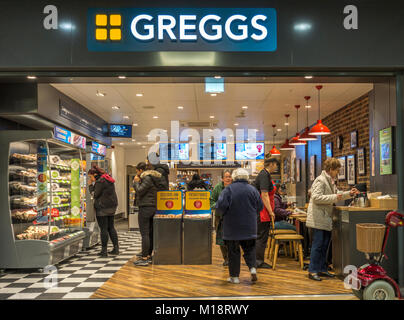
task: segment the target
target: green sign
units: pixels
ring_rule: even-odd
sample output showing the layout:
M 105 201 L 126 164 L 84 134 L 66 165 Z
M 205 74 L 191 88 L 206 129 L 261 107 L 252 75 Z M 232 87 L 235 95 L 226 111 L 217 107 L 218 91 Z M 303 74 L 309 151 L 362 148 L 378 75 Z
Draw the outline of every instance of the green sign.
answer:
M 388 127 L 390 128 L 386 128 L 379 131 L 380 151 L 380 175 L 388 175 L 393 174 L 393 138 L 392 127 Z
M 71 213 L 72 217 L 80 218 L 80 210 L 81 206 L 80 195 L 80 160 L 78 159 L 72 159 L 71 162 Z

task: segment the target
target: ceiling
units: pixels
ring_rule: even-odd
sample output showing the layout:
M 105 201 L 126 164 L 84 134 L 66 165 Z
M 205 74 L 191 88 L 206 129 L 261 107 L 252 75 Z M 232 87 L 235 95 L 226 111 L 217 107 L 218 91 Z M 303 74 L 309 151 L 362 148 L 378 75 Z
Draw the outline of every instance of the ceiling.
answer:
M 160 128 L 167 130 L 170 139 L 171 121 L 204 121 L 216 123 L 218 128 L 222 130 L 226 128 L 234 129 L 257 129 L 257 141 L 273 142 L 273 123 L 283 131 L 277 133 L 275 143 L 282 143 L 286 137 L 285 114 L 290 114 L 289 138 L 296 133 L 296 112 L 295 105 L 301 105 L 299 113 L 299 131 L 306 127 L 306 103 L 305 96 L 311 96 L 309 114 L 309 124 L 315 123 L 318 116 L 318 91 L 315 87 L 316 83 L 225 83 L 225 91 L 214 97 L 205 92 L 205 83 L 127 83 L 123 84 L 107 83 L 91 83 L 87 84 L 77 83 L 52 83 L 54 87 L 95 113 L 109 123 L 118 123 L 133 124 L 133 139 L 114 139 L 113 142 L 123 142 L 123 147 L 140 147 L 148 141 L 148 135 L 152 129 Z M 325 83 L 321 92 L 321 114 L 322 118 L 338 110 L 352 101 L 373 89 L 373 83 Z M 245 110 L 245 117 L 238 118 L 243 106 L 249 107 Z M 104 93 L 104 97 L 96 96 L 97 91 Z M 119 110 L 113 110 L 113 106 L 119 106 Z M 137 96 L 140 92 L 144 96 Z M 182 106 L 182 111 L 177 107 Z

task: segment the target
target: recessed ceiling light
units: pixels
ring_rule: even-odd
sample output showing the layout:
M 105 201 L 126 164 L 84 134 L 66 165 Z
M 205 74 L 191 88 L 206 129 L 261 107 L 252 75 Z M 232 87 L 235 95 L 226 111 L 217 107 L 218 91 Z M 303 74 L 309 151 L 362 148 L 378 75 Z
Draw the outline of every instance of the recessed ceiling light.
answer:
M 280 128 L 277 129 L 278 133 L 279 132 L 283 130 Z
M 307 109 L 311 108 L 311 105 L 308 105 L 304 107 Z
M 214 119 L 216 117 L 212 115 L 211 114 L 210 119 Z
M 133 126 L 138 126 L 138 124 L 137 123 L 133 123 Z
M 216 79 L 221 79 L 221 76 L 217 75 L 213 77 Z
M 118 106 L 113 106 L 112 109 L 114 110 L 118 110 L 121 108 Z
M 123 116 L 124 119 L 129 119 L 129 116 Z
M 103 93 L 97 90 L 96 96 L 103 97 L 107 94 L 105 93 Z
M 216 93 L 212 93 L 211 96 L 214 97 L 218 95 Z
M 303 78 L 307 79 L 311 79 L 314 77 L 310 75 L 308 75 Z
M 135 142 L 137 140 L 133 139 L 132 138 L 132 142 Z
M 121 142 L 121 143 L 118 144 L 123 145 L 125 144 Z
M 122 75 L 118 76 L 119 79 L 126 79 L 126 76 Z
M 248 106 L 242 106 L 242 109 L 248 109 Z
M 33 79 L 37 79 L 37 77 L 32 75 L 28 75 L 27 78 L 27 79 L 31 79 L 32 80 Z
M 143 97 L 143 94 L 141 93 L 137 93 L 136 96 L 139 97 Z
M 287 122 L 283 124 L 286 126 L 289 126 L 289 123 Z
M 178 106 L 177 108 L 181 110 L 185 107 L 182 106 Z
M 153 116 L 153 119 L 158 119 L 158 116 Z
M 238 123 L 234 123 L 235 126 L 238 126 L 240 124 Z

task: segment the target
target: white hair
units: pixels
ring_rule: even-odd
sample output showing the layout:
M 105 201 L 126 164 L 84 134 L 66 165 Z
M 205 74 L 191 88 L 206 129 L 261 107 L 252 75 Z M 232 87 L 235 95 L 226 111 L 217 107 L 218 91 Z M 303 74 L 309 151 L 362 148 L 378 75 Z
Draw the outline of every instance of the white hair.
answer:
M 232 174 L 232 177 L 233 181 L 240 180 L 248 180 L 249 176 L 249 175 L 248 171 L 242 168 L 237 168 L 239 169 L 234 170 Z

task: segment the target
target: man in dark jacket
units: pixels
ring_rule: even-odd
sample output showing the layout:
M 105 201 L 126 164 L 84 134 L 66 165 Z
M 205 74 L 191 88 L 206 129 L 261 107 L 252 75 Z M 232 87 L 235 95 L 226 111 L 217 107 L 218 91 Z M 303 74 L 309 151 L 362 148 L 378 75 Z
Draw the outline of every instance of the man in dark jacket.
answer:
M 222 210 L 223 218 L 223 238 L 228 248 L 229 270 L 230 278 L 227 280 L 232 283 L 239 283 L 240 265 L 240 245 L 244 253 L 244 259 L 250 270 L 252 282 L 257 281 L 256 270 L 256 255 L 255 244 L 257 236 L 257 216 L 263 208 L 263 203 L 257 190 L 252 186 L 248 184 L 248 172 L 244 169 L 235 169 L 232 175 L 233 183 L 223 190 L 216 205 L 216 209 Z
M 96 217 L 101 233 L 101 239 L 102 249 L 100 253 L 101 257 L 107 257 L 108 234 L 115 248 L 108 254 L 115 255 L 119 255 L 119 247 L 118 236 L 114 226 L 114 215 L 118 205 L 118 201 L 114 186 L 115 180 L 99 167 L 95 166 L 88 172 L 90 185 L 89 186 L 89 191 L 93 194 L 94 202 L 94 207 L 96 211 Z
M 139 227 L 142 239 L 142 247 L 141 258 L 133 263 L 137 266 L 148 266 L 151 262 L 151 256 L 153 248 L 153 218 L 156 211 L 158 184 L 161 178 L 161 174 L 155 170 L 151 170 L 143 161 L 136 166 L 137 174 L 134 179 L 134 185 L 136 199 L 139 209 L 139 213 L 138 217 Z
M 292 224 L 287 222 L 286 220 L 292 213 L 293 212 L 288 210 L 288 204 L 283 202 L 282 197 L 285 193 L 285 189 L 284 185 L 278 184 L 276 184 L 276 191 L 274 196 L 275 206 L 274 210 L 275 216 L 275 229 L 283 229 L 292 230 L 296 231 L 296 227 Z

